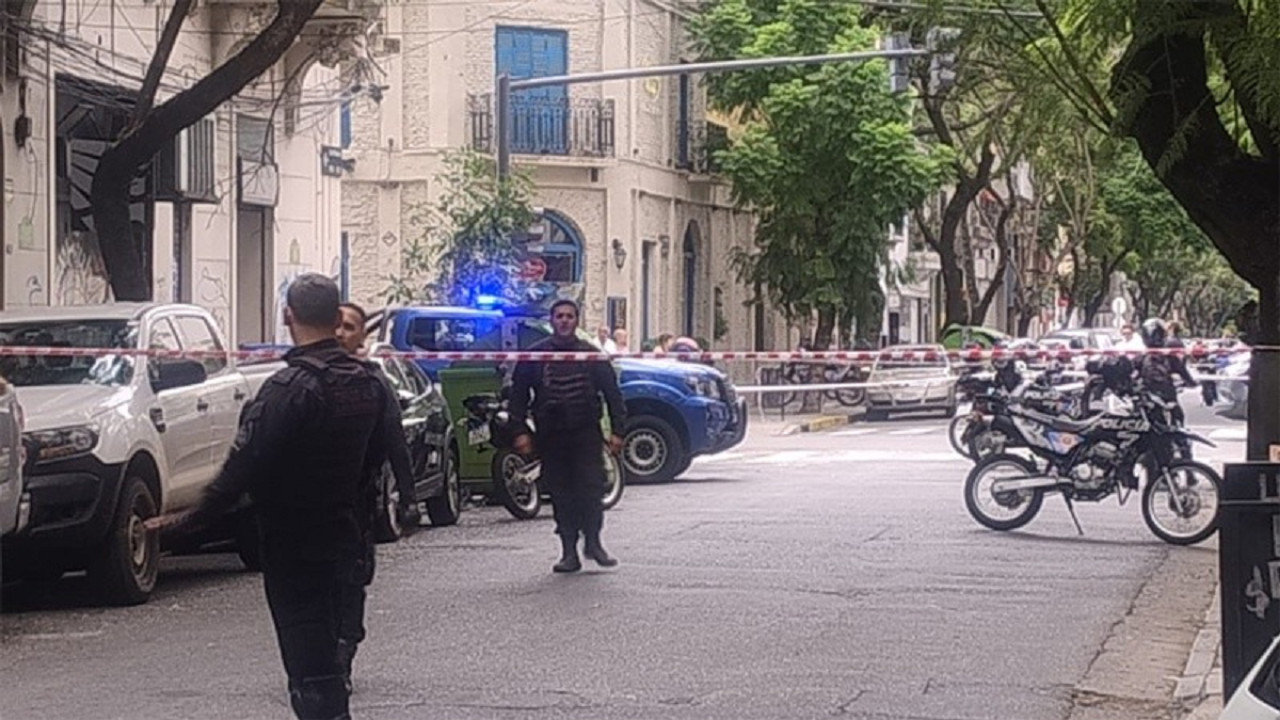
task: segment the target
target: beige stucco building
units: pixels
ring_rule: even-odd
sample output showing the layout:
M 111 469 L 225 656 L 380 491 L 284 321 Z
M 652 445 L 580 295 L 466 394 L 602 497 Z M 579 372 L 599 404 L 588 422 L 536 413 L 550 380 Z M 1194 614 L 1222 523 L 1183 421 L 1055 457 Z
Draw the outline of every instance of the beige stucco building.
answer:
M 278 303 L 282 285 L 303 270 L 340 274 L 340 170 L 324 162 L 338 143 L 339 106 L 352 92 L 337 70 L 338 61 L 351 56 L 376 13 L 378 4 L 361 0 L 333 1 L 323 7 L 288 54 L 268 74 L 186 132 L 135 182 L 135 233 L 157 300 L 191 301 L 209 308 L 236 342 L 282 339 Z M 4 4 L 10 16 L 0 109 L 5 187 L 3 207 L 4 251 L 0 255 L 0 307 L 95 303 L 109 299 L 88 202 L 88 189 L 98 157 L 126 120 L 172 1 L 95 3 L 19 0 Z M 184 24 L 160 88 L 158 103 L 207 75 L 271 20 L 275 5 L 225 0 L 200 0 Z
M 663 332 L 701 336 L 721 348 L 775 347 L 786 329 L 773 315 L 746 305 L 752 292 L 737 281 L 729 260 L 735 248 L 748 250 L 754 231 L 752 214 L 734 208 L 727 189 L 712 172 L 707 147 L 725 128 L 706 121 L 705 96 L 696 77 L 672 77 L 575 85 L 528 92 L 512 102 L 514 166 L 530 173 L 536 185 L 535 205 L 545 210 L 545 222 L 534 231 L 537 269 L 550 282 L 582 285 L 585 325 L 627 326 L 634 346 Z M 352 297 L 373 306 L 384 302 L 388 276 L 399 274 L 402 245 L 423 232 L 414 222 L 441 191 L 435 179 L 447 151 L 465 147 L 493 151 L 493 94 L 496 75 L 541 76 L 677 63 L 692 59 L 684 29 L 691 3 L 654 0 L 541 0 L 518 3 L 461 3 L 449 0 L 422 0 L 387 5 L 374 55 L 386 73 L 381 103 L 367 98 L 351 103 L 348 157 L 356 162 L 344 181 L 342 225 L 351 254 Z

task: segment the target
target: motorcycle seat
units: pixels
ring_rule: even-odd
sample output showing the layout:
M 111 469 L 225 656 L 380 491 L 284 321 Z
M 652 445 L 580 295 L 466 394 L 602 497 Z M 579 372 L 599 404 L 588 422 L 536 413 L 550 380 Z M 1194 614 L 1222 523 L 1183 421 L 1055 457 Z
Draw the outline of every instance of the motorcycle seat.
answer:
M 1052 415 L 1027 408 L 1019 408 L 1017 412 L 1023 416 L 1041 423 L 1059 431 L 1075 434 L 1086 434 L 1094 428 L 1102 416 L 1101 414 L 1091 416 L 1082 420 L 1077 420 L 1057 415 Z

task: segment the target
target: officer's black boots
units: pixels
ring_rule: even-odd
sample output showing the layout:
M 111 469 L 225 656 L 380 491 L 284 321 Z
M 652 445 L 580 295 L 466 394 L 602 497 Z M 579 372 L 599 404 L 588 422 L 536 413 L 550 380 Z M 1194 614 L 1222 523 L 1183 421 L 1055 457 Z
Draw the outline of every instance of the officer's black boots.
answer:
M 296 684 L 291 684 L 290 693 L 290 703 L 298 720 L 351 720 L 348 695 L 344 687 L 344 679 L 340 676 L 323 676 L 325 677 L 307 678 Z
M 618 560 L 607 553 L 601 544 L 599 532 L 592 532 L 588 531 L 585 536 L 584 549 L 584 555 L 596 562 L 600 567 L 613 567 L 618 564 Z
M 579 571 L 582 566 L 577 550 L 577 533 L 572 535 L 566 534 L 561 535 L 562 545 L 562 557 L 553 567 L 553 571 L 557 573 L 571 573 Z

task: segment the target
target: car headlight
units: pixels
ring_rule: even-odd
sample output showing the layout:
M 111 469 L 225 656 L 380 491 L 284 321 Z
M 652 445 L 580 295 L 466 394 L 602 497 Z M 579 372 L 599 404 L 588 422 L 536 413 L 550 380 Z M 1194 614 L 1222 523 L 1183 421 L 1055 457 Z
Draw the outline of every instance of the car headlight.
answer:
M 685 380 L 687 386 L 692 393 L 699 396 L 711 398 L 717 398 L 719 394 L 718 389 L 715 382 L 709 378 L 699 377 L 686 377 Z
M 34 460 L 36 464 L 66 459 L 86 454 L 92 451 L 98 443 L 98 432 L 94 426 L 74 426 L 50 430 L 32 431 L 23 434 L 30 444 L 30 451 L 36 454 Z

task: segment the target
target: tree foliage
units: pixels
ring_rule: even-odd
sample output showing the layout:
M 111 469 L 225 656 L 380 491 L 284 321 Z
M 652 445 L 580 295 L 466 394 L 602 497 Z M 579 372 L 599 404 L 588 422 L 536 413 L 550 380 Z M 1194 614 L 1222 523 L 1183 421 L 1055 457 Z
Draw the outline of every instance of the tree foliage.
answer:
M 861 335 L 878 333 L 888 230 L 940 183 L 947 158 L 943 152 L 923 150 L 911 133 L 907 101 L 888 92 L 887 63 L 876 61 L 747 71 L 709 76 L 707 82 L 711 105 L 736 116 L 741 125 L 730 146 L 716 155 L 723 172 L 732 182 L 736 201 L 754 208 L 760 218 L 754 250 L 733 257 L 740 279 L 762 289 L 773 303 L 793 319 L 818 313 L 817 346 L 828 347 L 835 324 L 852 318 Z M 849 52 L 874 48 L 879 33 L 860 26 L 857 6 L 810 0 L 726 0 L 705 7 L 690 25 L 695 46 L 704 60 Z
M 497 179 L 492 158 L 465 149 L 445 156 L 443 171 L 434 179 L 444 192 L 433 206 L 414 208 L 407 219 L 410 226 L 421 228 L 421 233 L 407 238 L 402 254 L 401 273 L 388 278 L 390 284 L 384 294 L 390 303 L 435 303 L 469 305 L 480 295 L 489 295 L 517 305 L 526 300 L 520 276 L 522 256 L 512 237 L 528 229 L 536 217 L 531 202 L 533 183 L 527 175 L 517 173 L 505 181 Z

